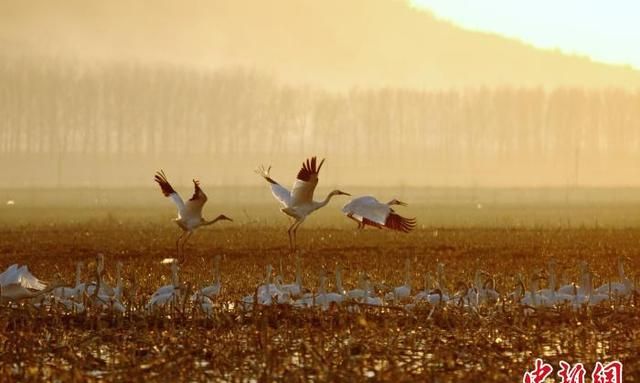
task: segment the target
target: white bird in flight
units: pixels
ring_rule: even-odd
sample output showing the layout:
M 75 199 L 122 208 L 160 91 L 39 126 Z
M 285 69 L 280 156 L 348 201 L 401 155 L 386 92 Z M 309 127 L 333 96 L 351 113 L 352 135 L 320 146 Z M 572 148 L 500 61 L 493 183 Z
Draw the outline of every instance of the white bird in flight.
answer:
M 313 198 L 314 191 L 318 183 L 318 174 L 324 162 L 324 158 L 316 167 L 316 156 L 304 161 L 291 191 L 291 192 L 270 177 L 270 171 L 271 167 L 266 168 L 262 166 L 257 169 L 256 173 L 263 177 L 270 184 L 272 192 L 275 198 L 284 206 L 281 211 L 295 220 L 288 230 L 290 248 L 295 252 L 296 244 L 296 233 L 298 228 L 311 213 L 327 205 L 332 197 L 338 195 L 345 195 L 349 196 L 351 194 L 338 190 L 331 191 L 323 201 L 314 201 Z
M 352 200 L 344 206 L 342 210 L 345 215 L 358 223 L 358 229 L 364 229 L 366 225 L 408 233 L 415 227 L 416 223 L 415 218 L 405 218 L 397 214 L 391 207 L 392 205 L 408 206 L 404 202 L 394 199 L 386 203 L 382 203 L 372 196 L 363 196 Z
M 185 203 L 178 193 L 175 191 L 168 181 L 163 171 L 157 172 L 154 179 L 159 185 L 164 196 L 168 197 L 177 205 L 178 217 L 173 220 L 183 231 L 176 241 L 176 250 L 178 258 L 180 258 L 180 249 L 184 255 L 184 247 L 194 230 L 202 226 L 210 225 L 222 220 L 232 221 L 232 219 L 222 214 L 212 220 L 208 221 L 202 217 L 202 209 L 208 198 L 199 185 L 199 181 L 194 179 L 194 193 L 190 199 Z M 179 242 L 184 238 L 181 247 Z

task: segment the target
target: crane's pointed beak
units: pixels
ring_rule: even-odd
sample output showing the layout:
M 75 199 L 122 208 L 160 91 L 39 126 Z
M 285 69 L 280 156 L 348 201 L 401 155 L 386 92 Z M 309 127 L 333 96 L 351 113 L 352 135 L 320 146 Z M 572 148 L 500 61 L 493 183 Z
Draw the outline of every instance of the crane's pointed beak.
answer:
M 397 200 L 396 199 L 396 203 L 401 206 L 408 206 L 408 204 L 404 202 Z
M 341 190 L 339 194 L 342 195 L 351 196 L 351 194 L 349 193 L 343 192 Z

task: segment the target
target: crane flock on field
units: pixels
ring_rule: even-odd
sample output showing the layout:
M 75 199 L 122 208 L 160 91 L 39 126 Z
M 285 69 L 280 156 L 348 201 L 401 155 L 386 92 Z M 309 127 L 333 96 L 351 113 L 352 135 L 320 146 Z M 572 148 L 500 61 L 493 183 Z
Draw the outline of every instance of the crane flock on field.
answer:
M 272 265 L 267 265 L 264 280 L 245 296 L 230 304 L 242 310 L 253 310 L 256 306 L 287 305 L 300 308 L 318 307 L 324 310 L 345 304 L 350 310 L 359 310 L 361 306 L 390 307 L 411 310 L 426 304 L 434 306 L 454 305 L 471 309 L 499 302 L 512 302 L 530 309 L 544 307 L 565 306 L 576 309 L 608 302 L 623 302 L 640 294 L 638 287 L 625 275 L 623 260 L 619 258 L 617 266 L 618 280 L 605 283 L 597 288 L 593 287 L 593 274 L 585 262 L 580 263 L 578 282 L 558 286 L 555 262 L 550 262 L 545 273 L 539 271 L 528 276 L 528 288 L 521 274 L 517 278 L 517 284 L 513 291 L 497 292 L 493 275 L 478 269 L 470 282 L 459 282 L 452 290 L 447 283 L 443 263 L 436 264 L 434 279 L 430 271 L 425 273 L 422 289 L 412 285 L 410 259 L 405 260 L 403 285 L 391 286 L 373 281 L 366 272 L 357 274 L 358 284 L 348 291 L 343 285 L 341 265 L 336 266 L 332 291 L 328 289 L 329 274 L 323 270 L 318 274 L 317 285 L 307 289 L 303 284 L 300 258 L 296 255 L 296 278 L 290 283 L 286 283 L 281 264 L 279 273 L 275 275 Z M 54 305 L 70 312 L 83 312 L 88 308 L 117 313 L 130 312 L 133 308 L 125 306 L 121 261 L 116 263 L 115 287 L 111 287 L 104 278 L 105 258 L 100 253 L 95 260 L 95 275 L 92 281 L 83 281 L 82 274 L 83 263 L 77 263 L 75 285 L 67 286 L 58 282 L 46 283 L 34 276 L 25 265 L 13 264 L 0 274 L 0 303 L 18 304 L 26 301 L 36 306 Z M 176 258 L 167 258 L 162 262 L 171 265 L 171 282 L 152 293 L 142 311 L 150 313 L 176 306 L 187 301 L 206 314 L 211 314 L 215 306 L 220 304 L 223 288 L 220 256 L 215 257 L 211 284 L 194 290 L 194 286 L 180 281 L 180 268 L 185 259 L 184 248 L 192 233 L 200 227 L 232 219 L 222 214 L 211 220 L 204 219 L 202 213 L 207 197 L 197 180 L 193 179 L 194 193 L 186 203 L 170 184 L 162 169 L 153 177 L 164 196 L 170 198 L 177 208 L 177 216 L 174 221 L 182 231 L 176 242 Z M 313 157 L 304 161 L 291 190 L 284 187 L 270 176 L 271 167 L 260 166 L 256 171 L 270 186 L 272 194 L 282 205 L 281 211 L 292 220 L 288 230 L 290 248 L 295 254 L 297 229 L 313 212 L 327 205 L 334 196 L 351 195 L 340 190 L 333 190 L 321 201 L 315 201 L 313 197 L 324 162 Z M 403 217 L 394 211 L 393 206 L 407 206 L 404 202 L 394 199 L 384 204 L 371 196 L 353 198 L 341 211 L 362 229 L 367 226 L 407 233 L 416 227 L 416 219 Z M 547 278 L 547 287 L 540 290 L 538 282 Z
M 123 299 L 126 295 L 131 301 L 131 294 L 125 294 L 121 262 L 116 263 L 115 287 L 110 286 L 104 278 L 104 256 L 100 253 L 95 259 L 95 278 L 89 281 L 82 281 L 83 262 L 77 263 L 75 285 L 67 287 L 60 283 L 47 283 L 35 277 L 25 265 L 13 264 L 0 274 L 0 303 L 14 305 L 25 303 L 38 307 L 57 307 L 70 313 L 82 313 L 88 309 L 119 314 L 137 312 L 145 314 L 162 313 L 187 304 L 206 315 L 212 315 L 215 306 L 250 312 L 259 306 L 286 305 L 295 308 L 312 308 L 327 310 L 342 306 L 351 311 L 359 311 L 364 306 L 412 311 L 421 306 L 432 307 L 455 306 L 475 311 L 483 306 L 509 303 L 523 306 L 525 313 L 542 308 L 563 307 L 573 310 L 604 304 L 626 304 L 640 297 L 640 288 L 625 274 L 623 259 L 619 257 L 617 265 L 617 280 L 608 281 L 597 287 L 593 287 L 593 275 L 585 261 L 579 264 L 579 283 L 574 282 L 558 286 L 555 262 L 551 261 L 545 271 L 537 271 L 528 276 L 528 287 L 521 275 L 517 276 L 514 288 L 510 291 L 500 292 L 496 290 L 494 277 L 485 271 L 476 270 L 471 281 L 450 285 L 447 281 L 444 264 L 437 263 L 433 275 L 431 271 L 426 272 L 421 287 L 413 285 L 411 279 L 411 264 L 408 258 L 405 263 L 403 284 L 391 287 L 371 280 L 368 274 L 360 272 L 357 276 L 358 284 L 347 290 L 342 282 L 343 268 L 338 264 L 332 276 L 334 280 L 332 290 L 328 288 L 329 275 L 322 269 L 317 276 L 317 282 L 310 286 L 303 285 L 301 261 L 296 256 L 294 280 L 286 284 L 282 269 L 275 275 L 272 265 L 266 265 L 264 279 L 242 298 L 230 302 L 224 291 L 220 256 L 214 256 L 213 279 L 202 287 L 180 281 L 180 267 L 176 258 L 167 258 L 162 262 L 169 265 L 171 274 L 170 283 L 162 286 L 152 293 L 143 307 L 127 307 Z M 539 280 L 547 279 L 547 287 L 539 289 Z

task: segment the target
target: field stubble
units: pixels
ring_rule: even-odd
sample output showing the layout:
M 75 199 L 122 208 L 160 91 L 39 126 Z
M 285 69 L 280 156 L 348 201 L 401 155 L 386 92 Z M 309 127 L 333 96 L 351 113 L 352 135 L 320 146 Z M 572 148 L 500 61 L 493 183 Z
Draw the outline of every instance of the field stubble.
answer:
M 636 298 L 606 306 L 573 311 L 567 308 L 539 309 L 530 313 L 507 301 L 470 310 L 453 306 L 419 306 L 413 311 L 391 308 L 360 308 L 355 312 L 347 306 L 304 310 L 283 306 L 258 307 L 252 312 L 244 312 L 232 304 L 250 293 L 263 281 L 265 265 L 273 264 L 277 272 L 281 261 L 286 281 L 293 280 L 295 261 L 286 248 L 285 218 L 280 224 L 248 223 L 214 227 L 197 232 L 187 246 L 188 258 L 179 275 L 195 289 L 211 282 L 214 255 L 221 255 L 223 292 L 211 318 L 189 305 L 149 316 L 142 313 L 144 305 L 154 289 L 170 282 L 170 268 L 159 261 L 173 255 L 177 227 L 163 219 L 121 220 L 109 217 L 76 222 L 5 224 L 0 229 L 0 268 L 16 262 L 27 264 L 35 275 L 48 281 L 60 278 L 72 285 L 76 260 L 93 269 L 97 252 L 105 254 L 107 280 L 112 283 L 117 259 L 124 263 L 125 299 L 128 310 L 123 316 L 89 310 L 82 314 L 67 314 L 57 309 L 37 309 L 27 305 L 0 308 L 0 380 L 30 381 L 129 380 L 145 381 L 204 380 L 257 381 L 305 381 L 311 378 L 330 381 L 518 381 L 538 356 L 557 367 L 560 360 L 583 362 L 589 372 L 595 362 L 619 359 L 624 362 L 624 378 L 626 382 L 640 381 L 640 312 Z M 579 259 L 588 261 L 597 278 L 596 285 L 615 277 L 615 259 L 626 256 L 628 274 L 635 278 L 640 265 L 637 229 L 573 228 L 421 228 L 406 236 L 378 230 L 358 232 L 348 227 L 320 227 L 312 225 L 299 231 L 304 286 L 316 291 L 321 269 L 331 273 L 338 263 L 344 267 L 345 289 L 355 287 L 358 271 L 366 271 L 374 281 L 390 286 L 402 285 L 404 259 L 410 259 L 413 294 L 422 289 L 423 275 L 428 271 L 435 273 L 436 262 L 444 262 L 448 288 L 453 291 L 458 281 L 470 282 L 477 267 L 494 275 L 497 289 L 504 297 L 515 288 L 517 272 L 526 275 L 556 258 L 560 274 L 577 280 Z M 94 276 L 85 267 L 85 279 Z

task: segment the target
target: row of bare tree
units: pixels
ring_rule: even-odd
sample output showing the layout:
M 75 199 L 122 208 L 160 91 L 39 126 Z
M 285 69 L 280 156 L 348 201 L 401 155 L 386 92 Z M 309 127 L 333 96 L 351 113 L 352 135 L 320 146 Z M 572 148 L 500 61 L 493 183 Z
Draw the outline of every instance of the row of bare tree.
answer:
M 510 88 L 437 91 L 390 89 L 358 89 L 341 93 L 281 84 L 271 77 L 247 70 L 233 69 L 201 72 L 174 67 L 150 67 L 131 64 L 79 64 L 50 60 L 5 59 L 0 61 L 0 153 L 4 159 L 14 156 L 34 156 L 38 158 L 60 158 L 61 154 L 87 162 L 129 156 L 148 158 L 171 155 L 186 161 L 210 155 L 216 158 L 240 159 L 248 156 L 280 156 L 298 159 L 315 152 L 347 162 L 353 167 L 373 165 L 390 174 L 402 169 L 401 175 L 392 177 L 393 182 L 414 183 L 483 183 L 486 178 L 497 184 L 528 179 L 532 184 L 557 183 L 623 183 L 624 179 L 640 175 L 637 168 L 640 161 L 640 93 L 613 89 L 572 89 Z

